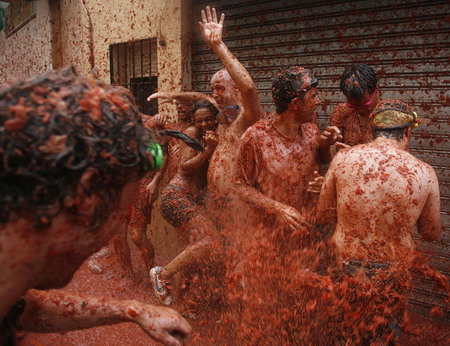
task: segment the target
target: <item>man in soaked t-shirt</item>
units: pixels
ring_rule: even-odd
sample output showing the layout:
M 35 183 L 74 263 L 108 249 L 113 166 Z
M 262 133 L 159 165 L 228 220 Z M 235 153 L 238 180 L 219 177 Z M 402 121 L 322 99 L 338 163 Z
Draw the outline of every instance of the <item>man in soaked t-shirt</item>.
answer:
M 369 122 L 369 115 L 376 106 L 379 100 L 379 93 L 376 74 L 370 66 L 363 64 L 359 64 L 350 67 L 344 71 L 341 77 L 340 89 L 344 94 L 347 102 L 338 104 L 333 111 L 330 121 L 330 125 L 339 128 L 343 137 L 343 142 L 350 146 L 370 142 L 373 138 Z
M 320 161 L 327 164 L 331 158 L 330 146 L 340 139 L 339 130 L 335 127 L 328 127 L 321 136 L 318 126 L 314 121 L 316 108 L 320 101 L 317 90 L 318 81 L 309 70 L 299 66 L 293 66 L 288 69 L 280 72 L 275 78 L 272 88 L 273 97 L 277 112 L 273 118 L 261 120 L 247 130 L 242 137 L 238 155 L 237 186 L 236 193 L 249 204 L 263 211 L 262 215 L 269 215 L 274 217 L 277 224 L 293 230 L 305 226 L 305 221 L 301 211 L 304 206 L 309 181 L 313 179 L 313 172 L 318 169 Z

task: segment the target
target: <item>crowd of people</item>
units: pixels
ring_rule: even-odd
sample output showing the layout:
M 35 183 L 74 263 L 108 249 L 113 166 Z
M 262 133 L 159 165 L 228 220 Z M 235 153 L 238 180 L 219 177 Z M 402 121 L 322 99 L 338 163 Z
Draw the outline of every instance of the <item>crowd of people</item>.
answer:
M 291 66 L 278 72 L 271 85 L 275 112 L 266 112 L 261 105 L 257 89 L 249 73 L 222 41 L 224 14 L 218 18 L 215 10 L 208 7 L 201 14 L 200 31 L 203 39 L 220 59 L 225 67 L 211 77 L 211 96 L 195 92 L 158 92 L 148 98 L 177 103 L 177 121 L 169 123 L 163 115 L 146 116 L 139 113 L 129 91 L 77 76 L 70 70 L 48 73 L 43 76 L 7 86 L 0 91 L 1 160 L 0 233 L 0 311 L 2 344 L 14 344 L 14 332 L 19 329 L 45 332 L 70 330 L 126 321 L 136 322 L 153 338 L 167 344 L 178 345 L 187 342 L 192 327 L 175 310 L 136 302 L 84 296 L 53 289 L 64 286 L 84 259 L 103 246 L 117 233 L 114 249 L 124 269 L 131 269 L 127 233 L 142 255 L 156 295 L 164 305 L 171 305 L 176 298 L 173 277 L 188 268 L 199 271 L 203 262 L 219 261 L 233 251 L 238 253 L 228 272 L 239 277 L 237 290 L 256 299 L 246 307 L 244 298 L 232 316 L 238 323 L 252 325 L 252 313 L 268 313 L 255 303 L 262 294 L 251 287 L 255 279 L 263 281 L 271 262 L 276 264 L 277 279 L 264 285 L 265 292 L 284 292 L 285 284 L 294 282 L 296 268 L 332 277 L 331 267 L 350 277 L 378 278 L 377 284 L 395 286 L 392 291 L 406 299 L 406 283 L 399 284 L 390 274 L 412 263 L 414 225 L 425 241 L 437 240 L 441 231 L 439 186 L 434 169 L 407 151 L 413 128 L 423 122 L 417 113 L 401 100 L 381 99 L 376 74 L 370 66 L 361 63 L 347 68 L 341 76 L 340 88 L 346 100 L 334 109 L 328 127 L 320 131 L 315 109 L 321 102 L 319 80 L 310 70 L 300 66 Z M 187 247 L 167 264 L 155 263 L 154 250 L 146 235 L 153 204 L 160 195 L 160 213 L 174 228 Z M 393 339 L 390 332 L 402 327 L 401 308 L 361 337 L 364 342 Z M 164 133 L 167 129 L 184 133 L 186 141 L 167 140 L 163 167 L 151 133 Z M 314 265 L 296 259 L 319 241 L 325 248 L 323 258 Z M 281 311 L 288 306 L 267 296 L 271 311 Z M 162 174 L 168 174 L 169 184 L 162 186 Z M 268 342 L 262 335 L 250 343 Z M 345 343 L 349 335 L 342 332 L 340 342 Z M 324 165 L 329 165 L 327 172 L 322 176 Z

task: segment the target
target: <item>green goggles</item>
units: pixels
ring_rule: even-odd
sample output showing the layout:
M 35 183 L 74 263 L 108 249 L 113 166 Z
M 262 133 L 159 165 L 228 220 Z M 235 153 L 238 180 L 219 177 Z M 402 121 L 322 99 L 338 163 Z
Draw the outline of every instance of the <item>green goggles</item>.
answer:
M 144 171 L 153 170 L 157 170 L 161 168 L 163 164 L 163 153 L 161 145 L 158 143 L 153 143 L 145 150 L 151 153 L 153 159 L 149 168 L 147 164 L 144 165 Z

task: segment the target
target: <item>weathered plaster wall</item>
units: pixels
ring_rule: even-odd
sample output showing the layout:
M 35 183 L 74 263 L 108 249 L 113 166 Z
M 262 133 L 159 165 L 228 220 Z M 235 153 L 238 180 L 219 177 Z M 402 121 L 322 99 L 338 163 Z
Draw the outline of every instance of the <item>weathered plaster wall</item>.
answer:
M 61 24 L 60 29 L 60 36 L 61 41 L 59 45 L 61 47 L 61 51 L 54 53 L 58 55 L 62 66 L 73 65 L 80 74 L 85 75 L 89 70 L 87 57 L 86 30 L 84 30 L 84 15 L 81 0 L 60 0 L 60 20 Z
M 100 79 L 108 83 L 110 79 L 110 69 L 109 46 L 113 44 L 142 39 L 157 38 L 158 90 L 178 90 L 191 87 L 190 70 L 190 25 L 191 21 L 190 0 L 111 0 L 105 1 L 91 0 L 39 0 L 36 4 L 37 8 L 37 18 L 6 40 L 0 36 L 0 83 L 12 77 L 22 78 L 63 66 L 73 65 L 80 74 L 85 75 L 89 73 L 93 64 Z M 169 259 L 179 251 L 179 246 L 172 227 L 161 218 L 157 201 L 152 214 L 151 235 L 156 247 L 157 253 L 169 253 Z M 175 106 L 165 105 L 158 109 L 173 118 L 176 113 Z M 53 20 L 53 38 L 55 42 L 51 43 L 51 16 Z M 54 60 L 52 65 L 52 46 Z M 51 12 L 48 5 L 51 2 Z
M 0 84 L 12 79 L 21 78 L 26 78 L 50 70 L 52 66 L 51 39 L 50 14 L 48 2 L 43 0 L 35 2 L 36 10 L 36 17 L 6 39 L 4 31 L 0 31 Z
M 189 58 L 188 47 L 181 42 L 187 39 L 186 35 L 182 35 L 182 29 L 186 32 L 189 19 L 189 1 L 183 0 L 136 0 L 132 1 L 112 0 L 105 2 L 101 2 L 94 0 L 85 0 L 86 9 L 91 16 L 94 58 L 95 65 L 100 79 L 109 82 L 109 46 L 113 44 L 142 39 L 157 38 L 159 43 L 157 48 L 159 79 L 159 88 L 163 90 L 178 88 L 183 84 L 183 66 Z M 77 37 L 69 33 L 81 27 L 84 32 L 84 38 L 89 35 L 89 23 L 87 13 L 80 11 L 80 18 L 65 21 L 67 27 L 63 28 L 67 36 Z M 65 57 L 64 61 L 68 61 L 81 52 L 68 49 L 63 49 Z M 74 9 L 73 1 L 64 1 L 63 12 Z M 86 53 L 82 72 L 87 73 L 90 68 L 88 61 L 90 55 Z

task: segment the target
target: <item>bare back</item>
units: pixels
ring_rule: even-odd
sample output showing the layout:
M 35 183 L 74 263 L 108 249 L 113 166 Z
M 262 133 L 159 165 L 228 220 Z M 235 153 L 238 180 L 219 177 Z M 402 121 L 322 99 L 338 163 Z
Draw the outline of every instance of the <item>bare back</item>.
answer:
M 320 204 L 327 203 L 326 199 L 336 200 L 338 222 L 336 230 L 331 240 L 336 247 L 337 254 L 346 259 L 366 259 L 377 262 L 394 261 L 402 258 L 406 251 L 413 249 L 413 227 L 417 222 L 419 231 L 424 237 L 435 238 L 436 228 L 440 228 L 439 203 L 439 189 L 436 176 L 433 169 L 407 152 L 389 144 L 383 138 L 370 143 L 356 146 L 339 153 L 333 162 L 327 175 Z

